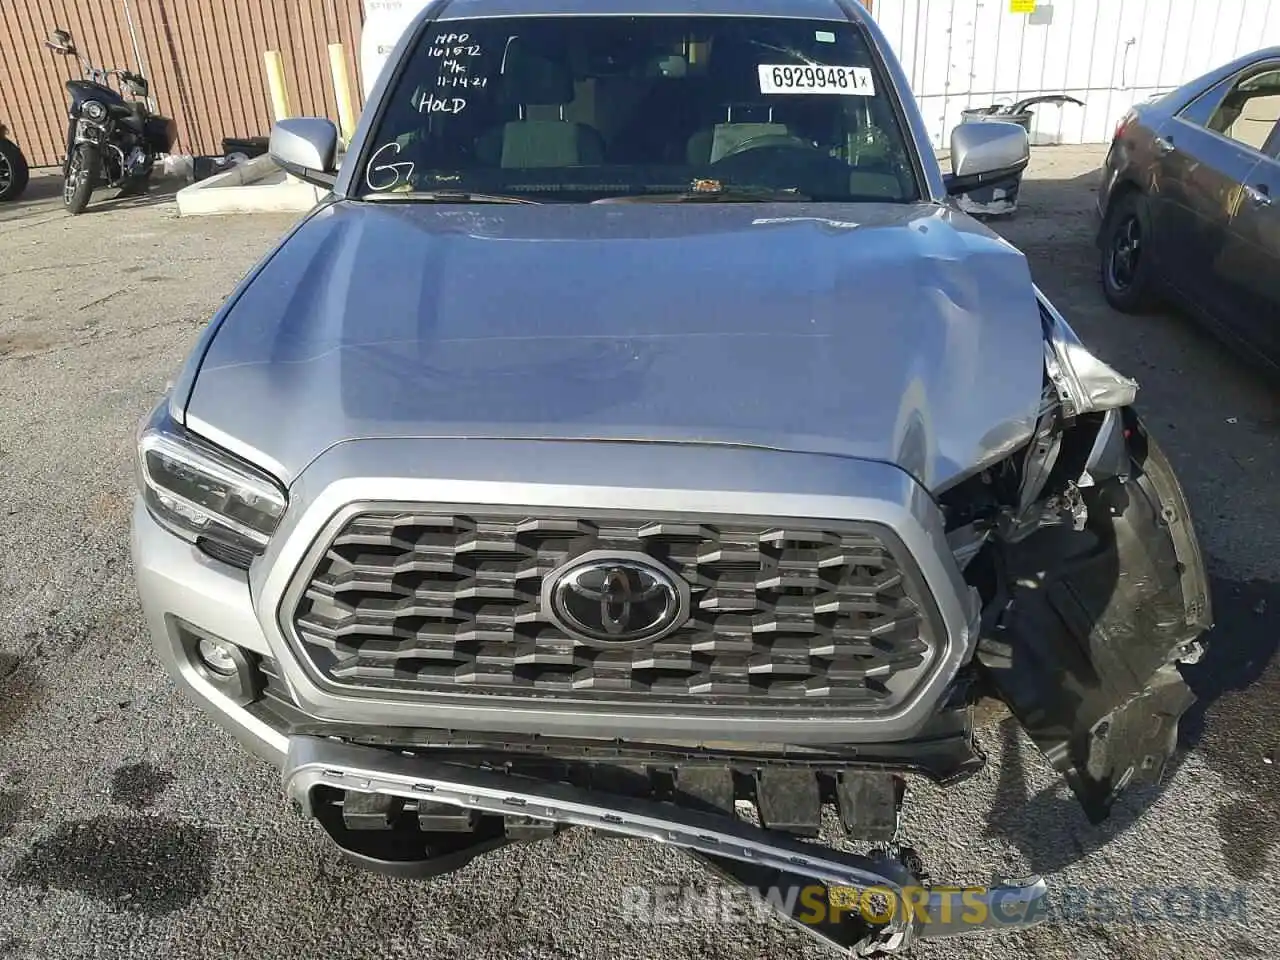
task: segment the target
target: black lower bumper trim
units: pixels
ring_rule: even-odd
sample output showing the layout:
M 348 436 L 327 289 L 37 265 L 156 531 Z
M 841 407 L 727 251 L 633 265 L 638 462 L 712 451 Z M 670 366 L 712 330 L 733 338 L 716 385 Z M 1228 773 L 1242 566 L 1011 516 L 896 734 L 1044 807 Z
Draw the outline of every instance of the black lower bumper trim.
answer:
M 510 842 L 501 817 L 477 817 L 473 831 L 422 831 L 412 820 L 402 819 L 382 829 L 356 828 L 349 826 L 344 815 L 344 805 L 348 798 L 361 795 L 330 788 L 319 788 L 312 798 L 310 811 L 346 859 L 354 865 L 373 872 L 405 879 L 425 879 L 449 873 L 461 868 L 478 856 L 495 850 Z

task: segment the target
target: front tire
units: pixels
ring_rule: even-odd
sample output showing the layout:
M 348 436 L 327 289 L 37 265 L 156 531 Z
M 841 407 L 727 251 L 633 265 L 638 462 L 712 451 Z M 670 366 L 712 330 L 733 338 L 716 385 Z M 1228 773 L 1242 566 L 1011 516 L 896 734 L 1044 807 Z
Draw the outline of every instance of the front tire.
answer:
M 0 137 L 0 202 L 15 200 L 22 194 L 27 185 L 29 177 L 29 169 L 26 159 L 16 144 L 6 138 Z
M 75 147 L 69 162 L 63 190 L 64 205 L 70 214 L 79 215 L 87 206 L 97 181 L 101 164 L 100 154 L 97 147 L 91 144 L 81 144 Z
M 1108 212 L 1102 235 L 1101 252 L 1101 280 L 1105 298 L 1112 307 L 1124 313 L 1135 314 L 1147 312 L 1156 304 L 1156 295 L 1151 262 L 1151 223 L 1146 196 L 1130 190 L 1115 201 Z

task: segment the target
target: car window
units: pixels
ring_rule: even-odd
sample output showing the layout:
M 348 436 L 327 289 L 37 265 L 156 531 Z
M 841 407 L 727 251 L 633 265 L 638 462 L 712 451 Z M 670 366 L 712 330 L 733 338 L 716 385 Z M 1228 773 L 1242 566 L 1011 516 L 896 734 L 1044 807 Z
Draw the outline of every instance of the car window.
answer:
M 1273 66 L 1258 72 L 1253 72 L 1243 78 L 1224 82 L 1195 101 L 1183 111 L 1182 118 L 1196 123 L 1252 149 L 1262 151 L 1267 147 L 1280 120 L 1280 67 Z
M 1205 91 L 1178 113 L 1179 117 L 1198 126 L 1206 127 L 1226 93 L 1237 81 L 1233 78 L 1221 82 Z
M 852 23 L 783 18 L 646 16 L 529 17 L 440 21 L 424 27 L 388 93 L 364 154 L 357 189 L 363 195 L 396 191 L 456 191 L 513 194 L 541 201 L 572 201 L 734 188 L 789 191 L 818 200 L 916 201 L 921 196 L 913 154 L 900 122 L 900 109 L 861 27 Z

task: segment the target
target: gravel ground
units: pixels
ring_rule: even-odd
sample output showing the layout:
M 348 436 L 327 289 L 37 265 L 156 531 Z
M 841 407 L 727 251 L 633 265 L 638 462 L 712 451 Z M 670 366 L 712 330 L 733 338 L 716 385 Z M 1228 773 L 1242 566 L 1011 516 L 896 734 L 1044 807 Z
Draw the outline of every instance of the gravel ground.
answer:
M 179 697 L 150 653 L 131 584 L 127 548 L 133 426 L 164 388 L 201 326 L 238 279 L 290 224 L 292 217 L 178 219 L 167 194 L 98 204 L 74 221 L 57 208 L 57 181 L 37 177 L 28 200 L 0 209 L 0 517 L 0 736 L 0 957 L 402 957 L 834 957 L 778 922 L 650 924 L 619 915 L 624 888 L 645 884 L 707 883 L 704 874 L 676 851 L 573 831 L 553 841 L 506 849 L 436 883 L 405 883 L 363 874 L 341 864 L 316 830 L 287 813 L 274 772 L 250 758 Z M 970 881 L 1040 871 L 1058 888 L 1113 887 L 1122 909 L 1140 892 L 1141 922 L 1067 917 L 1019 936 L 921 945 L 920 957 L 1168 958 L 1265 956 L 1280 924 L 1275 898 L 1280 791 L 1280 671 L 1269 661 L 1280 638 L 1280 506 L 1277 396 L 1260 375 L 1176 314 L 1130 319 L 1109 311 L 1097 290 L 1091 207 L 1099 149 L 1038 149 L 1018 217 L 998 227 L 1028 253 L 1038 282 L 1101 355 L 1142 382 L 1141 406 L 1186 483 L 1212 574 L 1218 620 L 1213 653 L 1192 679 L 1204 703 L 1184 726 L 1185 747 L 1163 789 L 1126 798 L 1107 825 L 1092 828 L 1045 763 L 997 710 L 986 713 L 980 735 L 991 760 L 985 771 L 949 793 L 913 785 L 905 831 L 935 877 Z M 1212 887 L 1246 888 L 1246 920 L 1205 921 L 1195 895 Z

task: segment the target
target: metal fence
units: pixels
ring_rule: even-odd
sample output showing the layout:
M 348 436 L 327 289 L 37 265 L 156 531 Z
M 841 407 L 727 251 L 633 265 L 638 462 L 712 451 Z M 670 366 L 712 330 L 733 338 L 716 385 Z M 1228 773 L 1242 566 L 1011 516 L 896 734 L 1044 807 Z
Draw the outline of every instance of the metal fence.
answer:
M 350 77 L 355 81 L 362 14 L 359 0 L 27 0 L 0 0 L 0 118 L 35 166 L 59 164 L 65 152 L 67 97 L 63 83 L 80 75 L 76 60 L 53 55 L 42 43 L 53 28 L 70 30 L 79 49 L 98 65 L 136 70 L 149 78 L 151 98 L 161 112 L 176 119 L 179 138 L 174 151 L 188 153 L 221 153 L 223 137 L 263 135 L 270 130 L 271 116 L 262 53 L 277 49 L 283 55 L 289 104 L 293 114 L 338 117 L 327 52 L 329 42 L 344 43 Z
M 935 145 L 945 145 L 966 108 L 1013 102 L 1032 95 L 1066 93 L 1084 102 L 1084 106 L 1038 108 L 1032 126 L 1032 143 L 1109 143 L 1116 124 L 1133 103 L 1167 91 L 1245 53 L 1280 42 L 1280 0 L 1221 0 L 1199 4 L 1186 0 L 1042 0 L 1030 5 L 1007 0 L 878 0 L 874 12 L 905 69 Z

